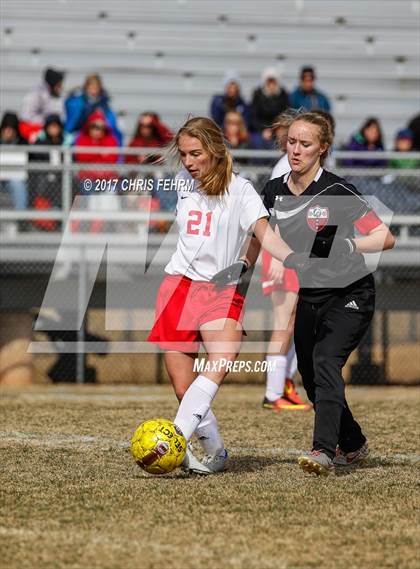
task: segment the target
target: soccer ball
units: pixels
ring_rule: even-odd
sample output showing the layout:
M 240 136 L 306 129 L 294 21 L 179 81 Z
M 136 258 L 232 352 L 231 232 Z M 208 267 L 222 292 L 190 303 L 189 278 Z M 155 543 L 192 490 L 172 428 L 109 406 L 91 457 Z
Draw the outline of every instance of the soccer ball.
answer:
M 163 419 L 153 419 L 143 423 L 138 427 L 133 436 L 131 442 L 131 452 L 135 461 L 142 469 L 151 474 L 163 474 L 168 473 L 180 466 L 186 454 L 187 444 L 186 440 L 179 429 L 170 421 Z

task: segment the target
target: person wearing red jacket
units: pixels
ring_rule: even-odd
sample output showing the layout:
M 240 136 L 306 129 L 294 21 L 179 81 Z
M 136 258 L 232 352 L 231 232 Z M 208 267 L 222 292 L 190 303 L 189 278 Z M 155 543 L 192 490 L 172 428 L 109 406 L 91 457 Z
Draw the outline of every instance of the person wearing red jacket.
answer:
M 107 123 L 103 111 L 97 110 L 89 116 L 79 136 L 76 141 L 75 147 L 118 147 L 118 143 L 116 138 L 112 133 L 111 129 Z M 118 162 L 119 156 L 117 152 L 108 153 L 90 152 L 83 151 L 75 153 L 75 160 L 78 162 L 100 164 L 110 164 Z M 81 193 L 85 193 L 83 183 L 84 180 L 91 179 L 93 184 L 95 179 L 110 179 L 117 178 L 118 174 L 114 171 L 108 169 L 104 170 L 95 170 L 82 170 L 78 173 L 78 177 L 81 182 Z
M 156 113 L 150 112 L 140 114 L 134 135 L 129 145 L 130 148 L 143 147 L 162 147 L 167 145 L 173 138 L 173 134 L 168 127 L 161 122 L 159 117 Z M 132 164 L 144 164 L 157 161 L 161 157 L 154 155 L 148 155 L 140 154 L 138 155 L 127 155 L 125 161 Z
M 75 155 L 76 162 L 88 163 L 95 164 L 95 168 L 88 170 L 81 170 L 77 173 L 80 185 L 80 193 L 83 195 L 90 195 L 89 200 L 89 209 L 103 210 L 118 209 L 118 203 L 116 195 L 113 200 L 109 199 L 110 190 L 98 192 L 94 190 L 97 186 L 95 180 L 112 180 L 118 178 L 118 173 L 110 169 L 99 170 L 97 164 L 113 164 L 118 162 L 119 158 L 118 152 L 101 153 L 94 151 L 78 151 Z M 75 144 L 76 147 L 118 147 L 118 142 L 110 127 L 106 121 L 105 114 L 100 110 L 96 110 L 88 118 Z M 102 231 L 104 224 L 102 220 L 93 220 L 90 225 L 89 231 L 94 233 Z M 80 227 L 80 223 L 76 220 L 72 225 L 73 231 L 78 231 Z M 86 184 L 89 179 L 92 184 Z

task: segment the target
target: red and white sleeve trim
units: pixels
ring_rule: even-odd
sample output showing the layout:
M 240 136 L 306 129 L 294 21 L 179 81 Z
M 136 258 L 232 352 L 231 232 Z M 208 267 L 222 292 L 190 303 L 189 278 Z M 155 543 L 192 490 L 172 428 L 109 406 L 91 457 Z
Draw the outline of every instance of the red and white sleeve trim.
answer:
M 361 234 L 366 235 L 371 231 L 383 223 L 381 220 L 373 210 L 371 210 L 363 216 L 353 222 L 355 227 Z

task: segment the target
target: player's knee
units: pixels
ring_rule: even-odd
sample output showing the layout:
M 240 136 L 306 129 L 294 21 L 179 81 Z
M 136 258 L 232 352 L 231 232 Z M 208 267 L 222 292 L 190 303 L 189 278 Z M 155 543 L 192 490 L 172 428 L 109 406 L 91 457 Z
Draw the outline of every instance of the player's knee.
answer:
M 319 354 L 314 358 L 313 365 L 315 379 L 316 378 L 320 379 L 324 382 L 330 383 L 334 385 L 341 380 L 342 363 L 340 358 L 335 357 L 331 355 L 323 354 Z
M 236 371 L 235 366 L 236 359 L 237 355 L 236 353 L 224 353 L 216 355 L 218 357 L 209 357 L 209 372 L 210 370 L 209 378 L 216 380 L 220 380 L 224 378 L 229 372 Z
M 333 356 L 323 353 L 319 353 L 314 356 L 313 364 L 315 375 L 330 375 L 336 373 L 340 373 L 340 366 L 338 360 Z
M 189 387 L 183 386 L 175 386 L 174 388 L 175 394 L 178 400 L 181 401 L 183 398 L 188 388 Z
M 236 361 L 237 355 L 236 353 L 226 353 L 228 354 L 223 354 L 220 361 L 221 361 L 221 365 L 222 369 L 226 369 L 228 373 L 231 369 L 235 361 Z
M 333 357 L 324 356 L 317 358 L 314 362 L 314 381 L 316 388 L 316 399 L 330 399 L 331 397 L 338 402 L 344 401 L 344 394 L 345 388 L 344 381 L 342 376 L 340 363 L 338 361 L 334 361 Z M 321 397 L 321 393 L 326 395 Z

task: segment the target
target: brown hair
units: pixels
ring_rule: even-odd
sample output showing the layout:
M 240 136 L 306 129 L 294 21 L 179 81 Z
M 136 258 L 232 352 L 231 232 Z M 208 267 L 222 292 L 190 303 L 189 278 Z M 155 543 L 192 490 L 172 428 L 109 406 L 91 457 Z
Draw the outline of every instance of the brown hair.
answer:
M 206 117 L 196 117 L 188 120 L 178 131 L 173 141 L 170 146 L 171 153 L 176 154 L 179 162 L 179 139 L 181 135 L 187 135 L 198 139 L 201 143 L 204 150 L 212 157 L 212 165 L 207 175 L 200 181 L 202 190 L 209 196 L 221 196 L 225 194 L 227 190 L 231 180 L 233 169 L 233 159 L 225 143 L 222 131 L 214 121 Z
M 234 117 L 238 120 L 239 124 L 239 134 L 241 142 L 246 141 L 249 139 L 249 134 L 242 114 L 238 111 L 234 110 L 231 110 L 226 112 L 224 119 L 224 124 L 225 124 L 229 117 Z
M 272 125 L 270 129 L 274 132 L 279 128 L 289 128 L 289 127 L 297 116 L 299 112 L 293 109 L 289 109 L 276 116 Z
M 99 85 L 100 90 L 103 91 L 103 86 L 101 78 L 99 74 L 91 74 L 86 77 L 84 83 L 83 89 L 86 90 L 89 84 L 95 82 Z
M 331 122 L 324 116 L 316 111 L 310 112 L 299 112 L 289 126 L 298 121 L 302 121 L 317 126 L 319 130 L 319 140 L 321 145 L 325 145 L 327 147 L 320 157 L 320 165 L 323 166 L 333 143 L 334 135 Z
M 290 126 L 296 117 L 298 112 L 299 111 L 290 108 L 276 116 L 271 127 L 271 133 L 276 137 L 275 144 L 283 153 L 285 149 L 281 147 L 284 141 L 280 142 L 277 137 L 276 134 L 277 129 L 282 128 L 288 130 Z

